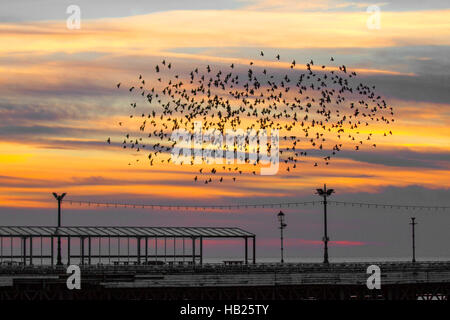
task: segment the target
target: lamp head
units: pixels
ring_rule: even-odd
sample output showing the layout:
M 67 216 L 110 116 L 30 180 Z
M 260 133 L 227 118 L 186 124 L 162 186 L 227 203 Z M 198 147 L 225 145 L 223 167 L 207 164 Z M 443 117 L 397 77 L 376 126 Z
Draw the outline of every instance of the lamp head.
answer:
M 62 200 L 66 195 L 66 193 L 62 193 L 62 194 L 58 196 L 57 193 L 52 193 L 55 198 L 55 199 L 60 200 Z
M 284 216 L 285 216 L 283 212 L 281 211 L 280 211 L 277 216 L 279 221 L 282 222 L 284 220 Z

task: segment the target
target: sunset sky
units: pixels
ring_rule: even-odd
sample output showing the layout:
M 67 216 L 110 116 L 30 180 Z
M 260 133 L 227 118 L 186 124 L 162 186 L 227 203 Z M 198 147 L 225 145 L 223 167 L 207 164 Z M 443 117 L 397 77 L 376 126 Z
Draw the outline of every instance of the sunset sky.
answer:
M 113 1 L 90 1 L 22 0 L 0 5 L 0 225 L 53 225 L 56 221 L 56 205 L 51 192 L 67 192 L 72 200 L 173 204 L 226 204 L 283 202 L 319 200 L 313 191 L 325 183 L 336 190 L 333 200 L 363 202 L 450 206 L 450 6 L 448 1 L 390 1 L 385 2 L 325 0 L 311 1 L 277 0 Z M 391 124 L 392 136 L 384 137 L 379 129 L 374 138 L 378 148 L 363 147 L 357 153 L 351 148 L 344 149 L 328 167 L 303 166 L 288 174 L 283 169 L 275 176 L 245 175 L 239 181 L 208 185 L 196 184 L 192 175 L 199 169 L 169 165 L 150 166 L 144 161 L 128 166 L 138 155 L 105 142 L 108 137 L 119 143 L 127 132 L 140 129 L 128 119 L 130 96 L 128 90 L 116 90 L 116 82 L 129 87 L 140 73 L 147 79 L 155 79 L 154 66 L 163 59 L 171 61 L 182 77 L 187 78 L 192 67 L 205 65 L 227 66 L 231 63 L 244 66 L 251 60 L 281 74 L 294 58 L 301 69 L 311 58 L 319 64 L 328 64 L 331 56 L 340 64 L 358 72 L 359 80 L 377 86 L 377 91 L 395 110 L 395 122 Z M 450 211 L 349 208 L 330 206 L 329 211 L 330 257 L 410 257 L 410 216 L 417 216 L 417 258 L 450 258 Z M 262 257 L 278 257 L 279 236 L 276 221 L 277 208 L 182 212 L 167 210 L 120 209 L 71 206 L 65 203 L 63 223 L 67 225 L 236 226 L 256 233 L 258 254 Z M 322 209 L 318 206 L 281 209 L 287 214 L 286 253 L 289 259 L 313 258 L 322 255 Z M 68 29 L 66 8 L 73 3 L 81 8 L 81 29 Z M 378 5 L 380 10 L 380 29 L 369 29 L 367 24 L 369 5 Z M 232 243 L 223 243 L 224 251 L 239 256 Z M 274 58 L 278 53 L 285 64 L 274 65 Z M 210 244 L 209 256 L 216 255 Z

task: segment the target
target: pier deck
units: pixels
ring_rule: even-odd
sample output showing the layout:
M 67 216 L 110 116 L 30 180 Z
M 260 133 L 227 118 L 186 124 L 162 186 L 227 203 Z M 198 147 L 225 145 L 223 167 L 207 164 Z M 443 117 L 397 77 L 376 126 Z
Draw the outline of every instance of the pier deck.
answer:
M 67 273 L 65 267 L 35 266 L 0 266 L 0 299 L 24 299 L 28 300 L 43 299 L 148 299 L 153 300 L 176 299 L 329 299 L 337 300 L 356 299 L 435 299 L 449 300 L 450 295 L 450 262 L 381 262 L 369 263 L 331 263 L 327 265 L 316 263 L 236 265 L 209 264 L 199 265 L 136 265 L 122 266 L 101 265 L 81 266 L 81 290 L 68 290 L 66 286 Z M 381 290 L 369 290 L 365 284 L 369 275 L 365 272 L 370 264 L 377 264 L 381 270 Z

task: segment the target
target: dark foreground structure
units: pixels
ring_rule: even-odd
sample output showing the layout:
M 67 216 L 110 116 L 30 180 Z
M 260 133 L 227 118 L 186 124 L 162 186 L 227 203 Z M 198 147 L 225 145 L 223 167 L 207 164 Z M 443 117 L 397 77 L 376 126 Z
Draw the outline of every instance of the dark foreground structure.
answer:
M 255 235 L 239 228 L 207 227 L 90 227 L 1 226 L 0 231 L 0 300 L 309 300 L 347 300 L 351 299 L 414 300 L 421 299 L 450 300 L 450 262 L 319 263 L 279 264 L 256 264 Z M 243 260 L 223 261 L 223 264 L 205 264 L 203 260 L 203 249 L 204 239 L 241 239 L 243 244 Z M 367 286 L 367 267 L 373 264 L 381 268 L 381 288 L 369 290 Z M 67 266 L 76 264 L 81 268 L 81 289 L 69 289 L 67 285 L 68 276 Z M 251 263 L 248 255 L 249 238 L 252 246 Z
M 143 265 L 81 266 L 81 290 L 69 290 L 66 285 L 68 275 L 64 266 L 0 266 L 0 300 L 59 300 L 63 299 L 120 300 L 237 300 L 298 300 L 450 300 L 450 262 L 416 262 L 376 263 L 381 269 L 381 288 L 369 290 L 366 285 L 367 278 L 366 269 L 373 263 L 305 264 L 257 264 L 227 265 L 223 264 L 183 265 Z

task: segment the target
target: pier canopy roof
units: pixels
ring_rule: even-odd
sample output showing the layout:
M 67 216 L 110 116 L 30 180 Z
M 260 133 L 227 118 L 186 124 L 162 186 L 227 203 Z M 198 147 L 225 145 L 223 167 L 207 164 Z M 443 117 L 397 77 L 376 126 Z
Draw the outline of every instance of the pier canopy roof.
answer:
M 114 227 L 110 226 L 106 227 L 80 226 L 61 227 L 35 226 L 0 226 L 0 237 L 50 237 L 54 236 L 71 237 L 135 237 L 182 238 L 202 237 L 205 238 L 239 238 L 254 237 L 254 234 L 239 228 L 231 227 L 124 227 L 120 226 Z

